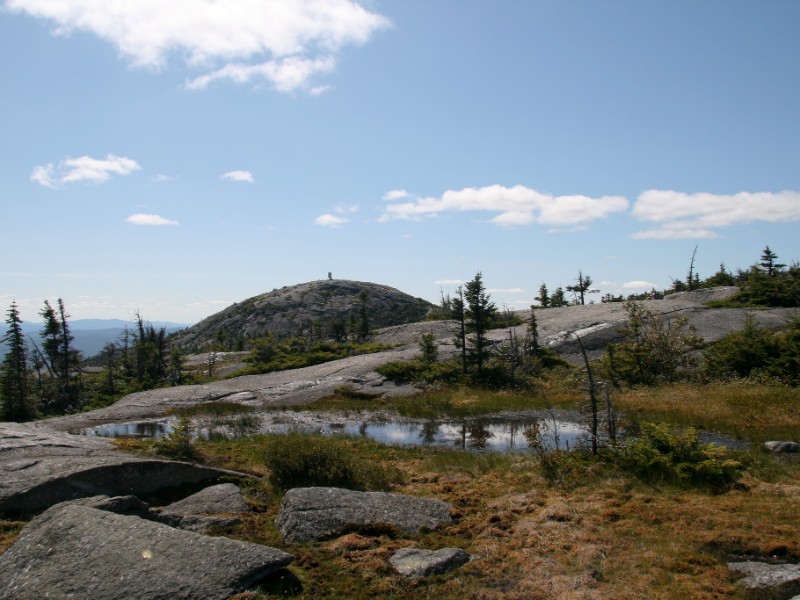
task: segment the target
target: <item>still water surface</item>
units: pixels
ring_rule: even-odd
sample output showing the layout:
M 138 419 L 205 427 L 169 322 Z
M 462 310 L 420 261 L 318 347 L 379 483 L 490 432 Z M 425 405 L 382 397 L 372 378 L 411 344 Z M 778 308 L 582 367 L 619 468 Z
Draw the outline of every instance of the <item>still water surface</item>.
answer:
M 219 436 L 236 437 L 261 433 L 282 434 L 293 432 L 321 433 L 325 435 L 340 434 L 371 439 L 384 444 L 406 446 L 441 446 L 498 452 L 523 451 L 530 447 L 529 440 L 530 433 L 538 428 L 542 442 L 546 447 L 568 449 L 589 443 L 588 429 L 575 418 L 569 419 L 563 415 L 555 416 L 532 413 L 512 413 L 479 418 L 434 420 L 412 420 L 368 413 L 342 415 L 338 413 L 276 411 L 221 418 L 197 418 L 192 421 L 194 435 L 206 437 Z M 176 424 L 175 417 L 155 420 L 102 425 L 79 432 L 86 435 L 109 437 L 138 437 L 161 438 L 172 432 Z

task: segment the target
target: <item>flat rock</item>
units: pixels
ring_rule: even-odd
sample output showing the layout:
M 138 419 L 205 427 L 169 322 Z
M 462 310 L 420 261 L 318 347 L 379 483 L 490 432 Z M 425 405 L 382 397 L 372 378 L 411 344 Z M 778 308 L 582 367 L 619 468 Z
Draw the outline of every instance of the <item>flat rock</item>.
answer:
M 789 453 L 800 452 L 800 444 L 792 441 L 768 441 L 764 443 L 764 447 L 771 452 L 782 453 Z
M 449 572 L 469 562 L 470 555 L 462 549 L 454 548 L 446 548 L 435 551 L 411 548 L 404 548 L 399 550 L 390 558 L 390 562 L 396 571 L 405 577 L 414 578 L 425 577 Z
M 111 497 L 104 495 L 100 495 L 69 501 L 70 503 L 124 515 L 133 515 L 145 518 L 153 518 L 155 514 L 151 513 L 149 504 L 132 495 Z
M 208 487 L 184 499 L 171 504 L 160 510 L 160 514 L 179 515 L 208 515 L 226 513 L 240 514 L 248 511 L 248 506 L 244 499 L 238 486 L 231 483 L 225 483 Z
M 751 600 L 790 598 L 800 592 L 800 564 L 771 564 L 753 561 L 728 563 L 728 568 L 733 572 L 746 576 L 737 582 L 745 590 L 745 597 Z
M 125 516 L 78 505 L 59 505 L 49 509 L 34 519 L 24 528 L 15 542 L 0 558 L 0 600 L 39 600 L 46 597 L 82 600 L 179 599 L 226 599 L 289 564 L 294 557 L 278 549 L 224 538 L 203 536 L 131 516 Z
M 360 492 L 336 488 L 318 487 L 290 489 L 284 497 L 276 523 L 285 540 L 294 543 L 321 540 L 343 532 L 389 527 L 410 535 L 416 534 L 426 528 L 433 529 L 451 523 L 450 513 L 451 507 L 448 503 L 433 499 L 422 499 L 400 494 L 377 492 Z
M 168 487 L 214 480 L 224 475 L 243 475 L 229 471 L 175 461 L 141 458 L 117 451 L 109 440 L 61 433 L 37 424 L 0 423 L 0 514 L 31 514 L 63 501 L 99 495 L 116 496 L 143 496 Z

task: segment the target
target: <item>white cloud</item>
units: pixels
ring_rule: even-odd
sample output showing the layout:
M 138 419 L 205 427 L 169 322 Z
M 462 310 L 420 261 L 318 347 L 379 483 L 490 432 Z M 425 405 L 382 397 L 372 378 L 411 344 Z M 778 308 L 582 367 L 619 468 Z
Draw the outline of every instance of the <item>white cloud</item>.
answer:
M 57 34 L 67 34 L 74 30 L 90 32 L 114 45 L 134 66 L 160 68 L 166 64 L 171 55 L 182 56 L 189 68 L 205 71 L 189 80 L 188 87 L 201 90 L 214 81 L 224 79 L 239 83 L 264 81 L 283 92 L 309 88 L 309 82 L 314 75 L 332 70 L 336 63 L 336 56 L 344 46 L 363 45 L 378 31 L 392 25 L 386 17 L 368 10 L 354 0 L 294 0 L 290 2 L 259 0 L 175 0 L 165 3 L 161 0 L 139 0 L 124 2 L 106 2 L 95 0 L 75 0 L 56 2 L 49 0 L 6 0 L 5 6 L 11 10 L 54 21 Z M 325 90 L 325 85 L 311 88 L 317 94 Z
M 345 223 L 349 222 L 349 219 L 341 217 L 328 213 L 321 215 L 314 220 L 314 223 L 317 225 L 326 227 L 337 228 L 342 227 Z
M 334 207 L 334 211 L 338 214 L 352 214 L 358 212 L 359 208 L 358 205 L 338 205 Z
M 55 175 L 55 170 L 52 164 L 48 164 L 46 165 L 38 166 L 34 167 L 33 171 L 30 177 L 30 180 L 43 186 L 53 189 L 57 188 L 57 183 Z
M 502 226 L 527 225 L 533 223 L 557 225 L 577 225 L 606 217 L 612 213 L 627 210 L 629 203 L 623 196 L 606 196 L 595 198 L 580 195 L 566 196 L 553 196 L 519 185 L 512 187 L 493 185 L 485 187 L 446 191 L 441 197 L 417 198 L 409 202 L 395 203 L 386 207 L 379 220 L 383 222 L 400 219 L 413 220 L 434 216 L 446 212 L 459 212 L 476 211 L 500 213 L 489 221 Z
M 214 81 L 222 79 L 228 79 L 236 83 L 244 84 L 263 79 L 270 81 L 275 89 L 281 92 L 290 92 L 303 86 L 313 75 L 332 71 L 335 67 L 335 60 L 331 57 L 325 57 L 317 59 L 308 59 L 296 57 L 292 57 L 278 61 L 270 61 L 255 65 L 237 64 L 230 64 L 210 73 L 195 78 L 186 83 L 189 90 L 203 90 Z
M 719 237 L 715 229 L 759 221 L 768 222 L 790 222 L 800 220 L 800 192 L 793 191 L 749 193 L 745 192 L 729 195 L 702 193 L 689 194 L 668 190 L 648 190 L 639 195 L 632 211 L 633 216 L 641 220 L 662 224 L 657 228 L 638 232 L 631 236 L 637 239 L 669 239 L 708 238 Z
M 179 222 L 175 220 L 169 220 L 159 215 L 139 213 L 130 216 L 125 219 L 126 222 L 135 225 L 155 226 L 172 225 L 178 226 Z
M 657 229 L 646 230 L 637 232 L 630 236 L 634 239 L 712 239 L 720 237 L 717 233 L 706 229 L 694 229 L 683 223 L 676 222 Z
M 410 193 L 405 190 L 401 189 L 391 190 L 384 195 L 381 199 L 388 201 L 395 201 L 406 198 L 410 197 Z
M 250 171 L 242 170 L 235 170 L 224 173 L 221 177 L 221 179 L 226 180 L 238 182 L 254 183 L 255 179 Z
M 455 285 L 453 286 L 461 285 L 465 283 L 463 280 L 457 279 L 442 279 L 434 281 L 434 284 L 439 285 Z
M 164 183 L 172 181 L 177 178 L 163 174 L 157 174 L 152 180 L 158 183 Z
M 521 288 L 517 287 L 518 288 L 488 288 L 486 292 L 493 293 L 511 293 L 513 294 L 518 293 L 522 293 L 525 291 Z
M 643 290 L 655 289 L 657 286 L 657 284 L 651 282 L 640 280 L 634 280 L 622 284 L 622 289 L 629 290 L 638 290 L 645 289 Z
M 40 185 L 54 189 L 64 184 L 84 181 L 88 182 L 99 183 L 107 181 L 114 175 L 127 175 L 142 168 L 135 160 L 110 154 L 104 159 L 98 159 L 88 156 L 84 156 L 76 158 L 67 157 L 56 167 L 51 163 L 34 167 L 30 180 Z

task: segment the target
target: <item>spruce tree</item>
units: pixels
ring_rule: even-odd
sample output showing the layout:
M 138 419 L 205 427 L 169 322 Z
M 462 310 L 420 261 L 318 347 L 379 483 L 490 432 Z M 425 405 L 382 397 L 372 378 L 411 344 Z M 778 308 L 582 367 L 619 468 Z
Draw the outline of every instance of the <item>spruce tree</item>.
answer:
M 536 298 L 542 308 L 548 308 L 551 304 L 548 288 L 544 282 L 540 286 L 538 295 Z
M 467 355 L 466 332 L 466 319 L 463 287 L 459 286 L 456 291 L 456 296 L 451 300 L 452 314 L 452 318 L 458 321 L 459 325 L 458 335 L 455 339 L 455 346 L 461 351 L 462 373 L 467 374 Z
M 764 272 L 770 277 L 777 275 L 786 265 L 777 263 L 776 261 L 778 257 L 767 245 L 762 253 L 759 265 Z
M 590 289 L 593 282 L 591 278 L 587 275 L 583 275 L 582 271 L 579 271 L 579 273 L 576 284 L 571 286 L 567 286 L 567 291 L 573 292 L 581 305 L 585 305 L 585 295 L 599 292 L 599 290 L 594 290 Z
M 497 313 L 497 309 L 486 292 L 482 279 L 482 273 L 478 272 L 472 281 L 466 283 L 464 297 L 466 304 L 466 318 L 468 337 L 468 356 L 472 363 L 476 365 L 478 378 L 482 376 L 484 364 L 488 356 L 488 347 L 486 335 Z
M 2 420 L 19 422 L 30 420 L 36 416 L 28 383 L 27 352 L 21 326 L 21 320 L 16 302 L 12 302 L 8 310 L 6 322 L 8 327 L 3 339 L 9 348 L 0 369 L 0 393 L 2 397 Z

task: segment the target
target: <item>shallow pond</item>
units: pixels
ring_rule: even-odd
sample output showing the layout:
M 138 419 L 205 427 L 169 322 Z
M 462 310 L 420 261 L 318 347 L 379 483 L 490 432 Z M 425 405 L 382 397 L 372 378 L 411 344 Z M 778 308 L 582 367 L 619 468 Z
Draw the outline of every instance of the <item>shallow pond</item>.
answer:
M 569 449 L 589 443 L 588 429 L 579 422 L 577 414 L 559 412 L 558 416 L 538 412 L 506 413 L 477 418 L 430 420 L 407 419 L 394 415 L 370 413 L 344 413 L 299 411 L 275 411 L 223 417 L 196 417 L 192 419 L 194 435 L 205 437 L 238 437 L 262 433 L 285 434 L 292 432 L 320 433 L 326 435 L 339 434 L 371 439 L 384 444 L 406 446 L 442 446 L 499 452 L 522 451 L 530 448 L 531 440 L 538 439 L 547 448 Z M 161 438 L 173 431 L 177 421 L 174 417 L 162 419 L 103 425 L 77 432 L 85 435 L 109 437 L 138 437 Z

